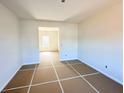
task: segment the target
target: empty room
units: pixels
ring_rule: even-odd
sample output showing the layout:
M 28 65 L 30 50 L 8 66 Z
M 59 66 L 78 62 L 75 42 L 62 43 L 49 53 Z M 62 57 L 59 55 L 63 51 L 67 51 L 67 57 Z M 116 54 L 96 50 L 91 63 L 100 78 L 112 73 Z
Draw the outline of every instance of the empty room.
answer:
M 0 64 L 0 93 L 123 93 L 123 0 L 0 0 Z

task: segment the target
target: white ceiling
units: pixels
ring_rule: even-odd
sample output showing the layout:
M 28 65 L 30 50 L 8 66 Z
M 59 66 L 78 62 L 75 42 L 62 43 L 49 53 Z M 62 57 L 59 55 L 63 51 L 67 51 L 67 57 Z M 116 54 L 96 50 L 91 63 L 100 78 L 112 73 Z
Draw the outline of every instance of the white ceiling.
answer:
M 61 0 L 0 0 L 1 4 L 2 3 L 14 12 L 15 12 L 16 15 L 23 19 L 34 19 L 39 20 L 56 21 L 62 21 L 73 22 L 77 23 L 89 16 L 93 14 L 101 9 L 105 8 L 106 7 L 110 6 L 122 0 L 66 0 L 66 2 L 65 3 L 61 3 Z

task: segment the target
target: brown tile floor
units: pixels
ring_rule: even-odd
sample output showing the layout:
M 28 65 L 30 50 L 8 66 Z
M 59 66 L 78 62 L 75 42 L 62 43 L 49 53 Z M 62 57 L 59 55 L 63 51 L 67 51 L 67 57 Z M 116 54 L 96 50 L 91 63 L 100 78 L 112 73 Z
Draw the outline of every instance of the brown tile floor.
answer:
M 31 64 L 33 65 L 26 65 L 22 66 L 20 70 L 24 70 L 31 69 L 33 70 L 35 68 L 36 64 Z
M 55 83 L 41 84 L 43 85 L 33 86 L 31 88 L 30 93 L 62 93 L 61 89 L 58 82 L 53 82 Z
M 56 52 L 43 52 L 45 53 L 41 53 L 41 58 L 42 60 L 40 64 L 38 65 L 28 65 L 24 66 L 19 70 L 15 76 L 5 88 L 1 93 L 123 93 L 123 90 L 122 86 L 112 80 L 101 74 L 95 70 L 88 66 L 82 63 L 78 60 L 72 60 L 64 61 L 60 62 L 59 59 L 58 53 Z
M 16 87 L 29 86 L 30 85 L 31 77 L 32 79 L 33 70 L 25 70 L 23 71 L 18 71 L 16 75 L 15 76 L 6 87 L 5 89 L 15 88 Z
M 86 76 L 85 79 L 89 81 L 100 93 L 122 93 L 123 90 L 121 89 L 123 89 L 121 85 L 120 85 L 115 82 L 114 82 L 110 79 L 101 74 L 97 74 L 97 75 L 90 76 Z
M 26 88 L 15 89 L 11 90 L 2 92 L 3 93 L 27 93 L 28 87 Z
M 70 66 L 66 65 L 67 66 L 59 66 L 55 67 L 59 77 L 61 79 L 65 78 L 78 76 L 78 75 Z
M 93 69 L 92 68 L 87 66 L 88 65 L 82 64 L 74 64 L 76 65 L 72 65 L 74 69 L 75 69 L 82 75 L 91 74 L 92 73 L 96 73 L 97 71 Z
M 89 86 L 82 78 L 74 78 L 76 79 L 66 80 L 61 82 L 65 93 L 96 93 L 96 91 L 90 87 Z
M 53 68 L 45 68 L 43 69 L 36 69 L 34 78 L 32 84 L 44 83 L 45 82 L 57 80 L 55 73 Z

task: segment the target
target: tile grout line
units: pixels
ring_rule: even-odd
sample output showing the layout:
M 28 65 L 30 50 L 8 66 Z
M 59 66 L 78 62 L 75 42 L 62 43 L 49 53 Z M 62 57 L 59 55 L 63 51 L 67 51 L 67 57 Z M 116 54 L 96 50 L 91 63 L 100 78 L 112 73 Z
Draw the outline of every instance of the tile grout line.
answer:
M 98 93 L 100 92 L 91 84 L 83 77 L 84 76 L 80 74 L 72 65 L 68 63 L 69 65 L 70 66 L 71 66 L 74 71 L 79 75 L 80 75 L 83 80 L 89 85 L 90 85 L 90 87 L 96 91 Z
M 18 71 L 25 71 L 34 70 L 36 68 L 31 68 L 27 69 L 21 69 Z M 47 66 L 45 67 L 37 68 L 40 69 L 53 68 L 51 66 Z M 63 65 L 55 65 L 55 67 L 61 67 Z M 75 64 L 71 64 L 74 65 L 81 64 L 83 63 L 73 63 Z M 68 63 L 67 64 L 68 66 Z
M 83 77 L 81 78 L 86 82 L 98 93 L 101 93 L 90 83 Z
M 57 82 L 58 80 L 52 80 L 54 81 L 50 81 L 41 83 L 30 85 L 33 86 L 37 86 L 46 84 L 51 83 Z M 60 81 L 70 80 L 73 79 L 77 78 L 81 78 L 81 76 L 77 76 L 73 77 L 70 77 L 62 79 L 60 79 Z M 2 91 L 5 91 L 17 89 L 29 87 L 30 86 L 24 86 L 20 87 L 17 87 L 4 90 Z M 94 74 L 95 74 L 95 73 L 94 72 Z
M 99 74 L 101 73 L 98 72 L 89 74 L 81 75 L 83 77 L 95 75 Z
M 6 91 L 18 89 L 29 87 L 29 85 L 25 86 L 18 87 L 12 88 L 11 88 L 3 90 L 3 92 Z
M 65 79 L 60 79 L 60 81 L 70 80 L 73 79 L 81 77 L 79 76 L 74 76 L 76 77 L 64 78 Z
M 29 87 L 27 91 L 27 93 L 29 93 L 31 88 L 31 85 L 33 81 L 35 74 L 37 65 L 36 65 L 33 73 L 32 76 Z
M 57 72 L 55 66 L 54 68 L 53 60 L 51 63 L 55 72 L 57 79 L 61 89 L 62 93 L 64 93 L 64 90 L 61 83 Z
M 62 81 L 69 80 L 77 78 L 81 77 L 79 78 L 92 75 L 96 75 L 100 73 L 99 72 L 95 72 L 97 73 L 94 73 L 83 75 L 80 76 L 79 74 L 79 76 L 71 77 L 60 79 L 59 80 Z M 53 80 L 55 81 L 50 81 L 36 84 L 31 85 L 32 86 L 36 86 L 50 83 L 57 82 L 58 80 Z M 18 87 L 12 88 L 11 88 L 3 90 L 4 91 L 12 90 L 17 89 L 28 87 L 31 86 L 29 85 L 25 86 Z M 70 64 L 68 63 L 68 65 L 72 65 Z M 74 69 L 73 68 L 73 70 L 74 70 Z M 24 71 L 25 71 L 25 70 L 24 69 Z
M 99 72 L 95 73 L 84 75 L 78 76 L 65 78 L 64 79 L 60 79 L 60 81 L 70 80 L 73 79 L 81 77 L 80 78 L 83 76 L 83 77 L 93 75 L 100 74 L 98 73 Z M 55 81 L 50 81 L 42 83 L 34 84 L 30 86 L 32 86 L 36 86 L 50 83 L 57 82 L 59 80 L 53 80 Z M 12 88 L 6 89 L 2 91 L 5 91 L 17 89 L 28 87 L 29 87 L 29 84 L 28 86 L 24 86 Z
M 96 73 L 95 73 L 84 75 L 79 76 L 71 77 L 60 79 L 60 81 L 70 80 L 73 79 L 81 77 L 81 76 L 86 77 L 84 76 L 96 75 L 100 73 L 98 72 Z M 57 82 L 59 80 L 52 80 L 54 81 L 50 81 L 36 84 L 30 85 L 32 86 L 36 86 L 45 84 Z M 29 87 L 30 86 L 21 86 L 23 87 L 18 87 L 2 90 L 5 91 L 17 89 Z
M 90 86 L 91 86 L 92 90 L 93 89 L 98 93 L 100 93 L 97 89 L 84 78 L 71 64 L 68 63 L 66 64 L 69 64 L 70 67 L 79 75 L 80 75 L 81 78 Z M 67 60 L 67 62 L 68 62 L 68 61 Z
M 58 82 L 58 80 L 52 80 L 54 81 L 50 81 L 42 83 L 34 84 L 30 86 L 37 86 L 46 84 Z
M 30 86 L 36 86 L 47 84 L 50 83 L 58 82 L 58 80 L 52 80 L 54 81 L 50 81 L 42 83 L 34 84 Z M 29 86 L 23 86 L 21 87 L 17 87 L 4 90 L 2 91 L 7 91 L 17 89 L 29 87 Z M 81 76 L 76 76 L 74 77 L 67 78 L 61 79 L 60 80 L 60 81 L 71 80 L 69 79 L 79 78 Z

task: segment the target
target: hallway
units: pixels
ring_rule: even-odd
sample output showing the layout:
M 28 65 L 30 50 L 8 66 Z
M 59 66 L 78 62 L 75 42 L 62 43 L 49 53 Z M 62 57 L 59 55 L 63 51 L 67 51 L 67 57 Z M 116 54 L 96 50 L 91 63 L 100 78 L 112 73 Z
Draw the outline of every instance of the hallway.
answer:
M 97 71 L 86 65 L 82 63 L 78 60 L 61 61 L 60 63 L 59 58 L 59 54 L 56 52 L 42 52 L 40 56 L 41 56 L 41 62 L 40 64 L 28 65 L 24 66 L 18 71 L 16 75 L 1 93 L 122 93 L 122 86 L 110 79 L 103 75 Z

